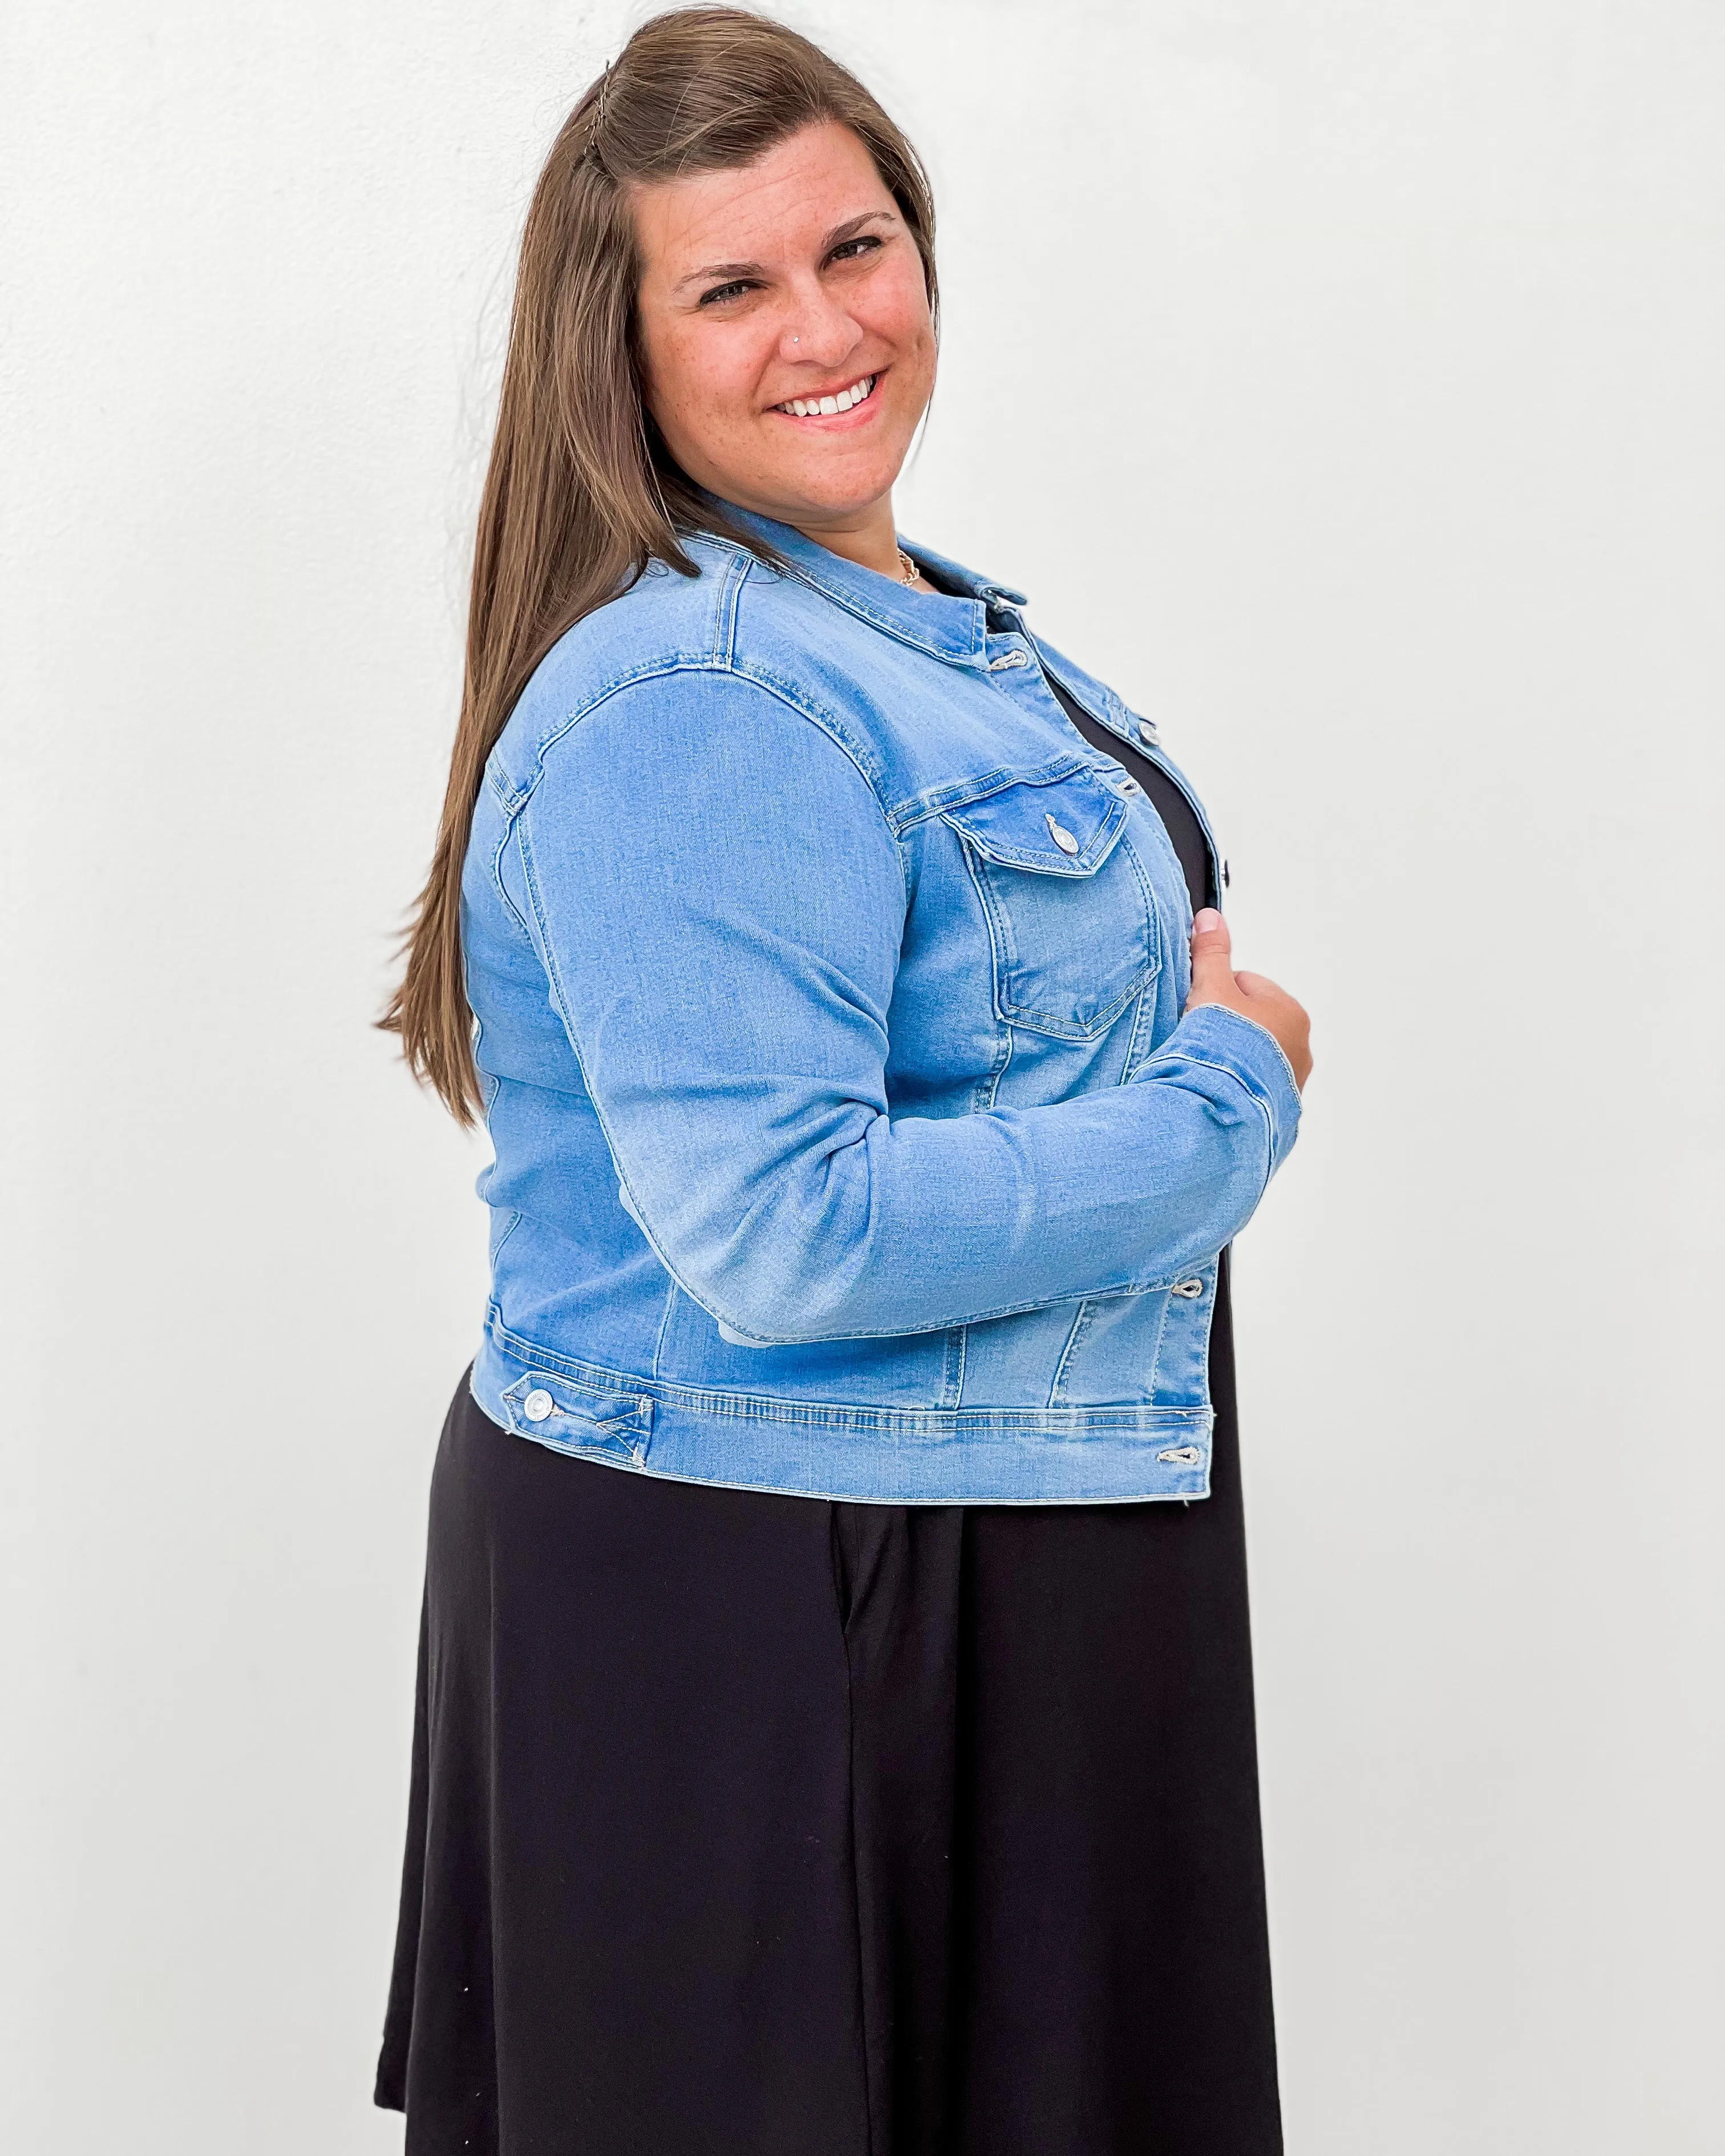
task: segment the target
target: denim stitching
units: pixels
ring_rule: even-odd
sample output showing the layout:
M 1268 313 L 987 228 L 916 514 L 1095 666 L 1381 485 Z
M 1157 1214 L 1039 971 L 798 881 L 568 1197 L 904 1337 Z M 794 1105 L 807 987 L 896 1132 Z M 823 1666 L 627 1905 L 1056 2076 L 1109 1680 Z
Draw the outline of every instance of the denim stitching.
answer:
M 1178 1060 L 1214 1071 L 1232 1080 L 1257 1111 L 1266 1127 L 1268 1154 L 1264 1180 L 1266 1186 L 1276 1163 L 1276 1125 L 1272 1109 L 1248 1075 L 1231 1066 L 1194 1054 L 1172 1034 L 1143 1066 L 1147 1072 L 1160 1060 Z
M 1069 1361 L 1077 1343 L 1090 1327 L 1095 1298 L 1085 1298 L 1081 1302 L 1058 1360 L 1050 1386 L 1048 1404 L 1050 1409 L 1064 1408 L 1069 1404 L 1064 1397 Z
M 1204 836 L 1209 860 L 1211 880 L 1219 893 L 1221 888 L 1221 854 L 1207 814 L 1196 793 L 1159 745 L 1147 742 L 1137 729 L 1137 717 L 1110 688 L 1084 675 L 1089 689 L 1081 691 L 1071 677 L 1083 672 L 1027 629 L 1025 633 L 1046 673 L 1059 681 L 1081 707 L 1142 755 L 1175 784 L 1192 809 Z
M 665 1341 L 677 1296 L 681 1292 L 675 1281 L 668 1273 L 665 1298 L 655 1337 L 651 1363 L 652 1372 L 656 1378 L 660 1374 Z
M 664 1378 L 619 1372 L 557 1354 L 511 1331 L 493 1306 L 487 1317 L 490 1336 L 528 1371 L 546 1371 L 601 1394 L 632 1393 L 697 1414 L 721 1415 L 846 1433 L 916 1438 L 1033 1438 L 1044 1443 L 1063 1436 L 1076 1440 L 1096 1432 L 1153 1435 L 1171 1424 L 1182 1428 L 1206 1422 L 1213 1412 L 1209 1406 L 1176 1407 L 1153 1404 L 1051 1409 L 1045 1408 L 910 1409 L 791 1400 L 772 1396 L 685 1385 Z M 1049 1429 L 1050 1416 L 1058 1419 L 1060 1429 Z
M 957 1340 L 957 1373 L 951 1387 L 952 1393 L 952 1406 L 954 1411 L 962 1410 L 968 1358 L 968 1325 L 962 1325 L 955 1328 Z
M 1153 1034 L 1153 998 L 1151 993 L 1154 982 L 1153 978 L 1140 990 L 1137 1007 L 1127 1042 L 1126 1058 L 1120 1082 L 1123 1085 L 1136 1082 L 1140 1067 L 1140 1043 L 1147 1029 Z
M 826 736 L 855 767 L 865 782 L 896 844 L 901 836 L 901 828 L 883 797 L 879 780 L 871 770 L 865 747 L 854 740 L 841 717 L 819 708 L 796 686 L 757 661 L 742 661 L 726 669 L 732 677 L 757 687 L 777 699 Z
M 543 917 L 543 911 L 534 875 L 530 839 L 524 824 L 521 827 L 518 842 L 529 898 L 540 926 L 542 957 L 552 996 L 568 1041 L 621 1188 L 628 1192 L 636 1223 L 665 1270 L 677 1286 L 687 1287 L 649 1229 L 638 1198 L 629 1180 L 600 1103 L 588 1080 L 585 1062 L 572 1019 L 567 998 Z M 723 1313 L 710 1311 L 711 1315 L 722 1317 Z
M 1286 1073 L 1290 1086 L 1298 1101 L 1300 1097 L 1300 1089 L 1290 1061 L 1280 1042 L 1271 1029 L 1247 1014 L 1226 1005 L 1207 1006 L 1199 1009 L 1219 1009 L 1251 1025 L 1268 1040 L 1278 1055 Z M 1273 1120 L 1272 1104 L 1266 1094 L 1262 1103 L 1266 1115 Z M 1255 1088 L 1257 1081 L 1242 1071 L 1241 1081 Z M 1194 1057 L 1189 1060 L 1199 1061 L 1204 1060 Z M 1219 1068 L 1227 1066 L 1212 1065 Z
M 1004 1052 L 999 1053 L 999 1059 L 988 1080 L 983 1107 L 984 1111 L 993 1111 L 997 1105 L 999 1089 L 1010 1067 L 1015 1050 L 1015 1031 L 1010 1024 L 1003 1024 L 999 1029 L 1004 1040 Z
M 515 834 L 519 811 L 510 808 L 507 799 L 488 766 L 485 778 L 504 812 L 504 826 L 492 855 L 490 865 L 491 880 L 509 918 L 516 923 L 530 947 L 535 947 L 531 932 L 509 895 L 502 874 L 502 859 Z
M 742 591 L 753 562 L 753 557 L 729 564 L 716 603 L 714 659 L 728 670 L 734 667 L 737 620 Z
M 1159 1314 L 1151 1352 L 1147 1389 L 1153 1404 L 1160 1377 L 1160 1359 L 1167 1337 L 1170 1316 L 1173 1310 L 1173 1298 L 1170 1289 L 1164 1288 L 1159 1295 Z
M 583 1453 L 552 1446 L 559 1457 L 578 1458 L 584 1465 L 595 1465 L 704 1488 L 737 1489 L 833 1502 L 950 1507 L 955 1501 L 947 1496 L 865 1497 L 808 1483 L 760 1480 L 741 1481 L 629 1462 L 598 1450 Z M 1135 1486 L 1128 1491 L 1094 1495 L 1019 1496 L 997 1493 L 982 1501 L 994 1507 L 1117 1505 L 1200 1502 L 1211 1496 L 1209 1464 L 1204 1465 L 1195 1487 L 1178 1478 L 1199 1471 L 1168 1469 L 1147 1460 L 1134 1479 Z M 1154 1472 L 1158 1480 L 1174 1482 L 1177 1486 L 1147 1489 L 1140 1486 L 1140 1476 Z M 529 1432 L 513 1433 L 533 1441 Z
M 901 623 L 870 608 L 866 602 L 853 594 L 819 583 L 802 565 L 788 559 L 782 565 L 781 573 L 826 601 L 854 615 L 904 645 L 952 665 L 975 669 L 981 657 L 980 642 L 969 654 L 960 654 L 919 635 Z M 983 601 L 977 599 L 972 601 L 977 619 L 973 634 L 983 639 Z M 714 534 L 713 544 L 733 546 L 734 542 L 719 540 Z
M 1036 766 L 1002 766 L 907 798 L 895 812 L 903 829 L 949 814 L 1019 784 L 1050 788 L 1090 767 L 1086 757 L 1064 751 Z
M 1019 1005 L 1009 998 L 1005 974 L 1019 959 L 1012 939 L 1010 912 L 983 865 L 985 857 L 961 831 L 960 842 L 988 923 L 994 957 L 994 1004 L 997 1015 L 1006 1024 L 1060 1040 L 1090 1043 L 1100 1040 L 1135 997 L 1139 996 L 1160 970 L 1159 954 L 1152 950 L 1144 966 L 1122 992 L 1089 1021 L 1066 1018 Z M 1157 921 L 1153 901 L 1143 889 L 1143 879 L 1134 864 L 1134 875 L 1145 897 L 1150 921 Z

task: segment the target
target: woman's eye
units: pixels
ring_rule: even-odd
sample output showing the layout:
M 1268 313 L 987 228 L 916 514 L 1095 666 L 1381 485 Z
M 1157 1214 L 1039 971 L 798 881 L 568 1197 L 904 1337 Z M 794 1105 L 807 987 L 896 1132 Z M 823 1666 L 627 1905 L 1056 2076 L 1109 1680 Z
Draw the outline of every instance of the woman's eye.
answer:
M 879 236 L 865 234 L 842 244 L 834 249 L 829 259 L 832 261 L 855 260 L 879 249 L 882 244 Z
M 747 280 L 734 280 L 730 283 L 716 287 L 702 294 L 699 304 L 702 306 L 723 302 L 738 296 L 753 288 Z

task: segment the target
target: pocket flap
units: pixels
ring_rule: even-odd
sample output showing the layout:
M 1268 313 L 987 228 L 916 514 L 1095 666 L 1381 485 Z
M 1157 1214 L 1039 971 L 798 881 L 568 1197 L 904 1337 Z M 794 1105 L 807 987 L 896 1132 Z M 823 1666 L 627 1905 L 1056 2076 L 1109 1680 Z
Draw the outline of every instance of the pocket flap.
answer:
M 1106 861 L 1127 823 L 1127 806 L 1094 770 L 1085 767 L 1052 780 L 1020 780 L 945 813 L 944 820 L 988 860 L 1017 869 L 1066 877 L 1090 877 Z

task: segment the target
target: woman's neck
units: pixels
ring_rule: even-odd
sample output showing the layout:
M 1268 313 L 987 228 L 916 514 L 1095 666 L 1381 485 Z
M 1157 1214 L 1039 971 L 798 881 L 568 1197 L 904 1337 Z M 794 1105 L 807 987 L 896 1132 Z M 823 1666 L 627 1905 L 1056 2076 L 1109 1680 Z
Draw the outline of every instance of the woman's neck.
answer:
M 782 519 L 815 543 L 847 560 L 899 582 L 901 577 L 891 494 L 859 511 L 834 513 L 831 517 L 799 515 Z

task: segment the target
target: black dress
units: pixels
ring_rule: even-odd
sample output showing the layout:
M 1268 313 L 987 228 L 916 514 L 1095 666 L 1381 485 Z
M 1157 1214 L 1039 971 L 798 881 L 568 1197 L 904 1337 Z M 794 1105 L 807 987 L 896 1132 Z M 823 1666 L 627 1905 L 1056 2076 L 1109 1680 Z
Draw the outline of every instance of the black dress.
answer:
M 1204 1502 L 1034 1507 L 870 1505 L 677 1483 L 557 1455 L 499 1429 L 458 1384 L 434 1466 L 407 1855 L 377 2102 L 404 2111 L 413 2156 L 1277 2156 L 1281 2148 L 1263 1879 L 1228 1269 L 1224 1253 L 1213 1322 L 1213 1495 Z M 1155 767 L 1069 705 L 1074 724 L 1137 776 L 1168 826 L 1195 904 L 1209 899 L 1203 836 L 1185 800 Z

